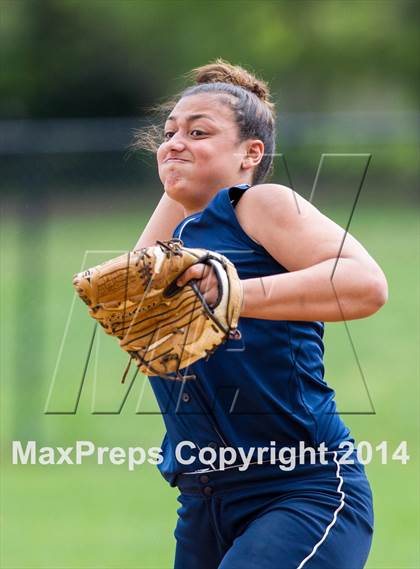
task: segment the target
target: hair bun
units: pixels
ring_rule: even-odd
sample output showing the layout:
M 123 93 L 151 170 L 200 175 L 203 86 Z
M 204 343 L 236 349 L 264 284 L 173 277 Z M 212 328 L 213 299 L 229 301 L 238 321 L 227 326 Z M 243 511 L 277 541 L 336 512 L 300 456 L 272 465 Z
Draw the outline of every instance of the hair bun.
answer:
M 219 58 L 213 62 L 203 66 L 198 67 L 192 70 L 189 75 L 197 84 L 210 83 L 214 83 L 218 82 L 234 84 L 254 93 L 260 99 L 271 106 L 269 89 L 267 83 L 257 78 L 252 74 L 243 68 L 237 65 L 233 65 L 223 59 Z

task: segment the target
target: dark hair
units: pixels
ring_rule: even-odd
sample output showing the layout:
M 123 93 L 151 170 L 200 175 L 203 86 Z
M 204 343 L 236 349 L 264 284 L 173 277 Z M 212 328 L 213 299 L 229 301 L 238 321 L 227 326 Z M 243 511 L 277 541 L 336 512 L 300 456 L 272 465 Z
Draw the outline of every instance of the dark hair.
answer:
M 271 172 L 275 147 L 275 114 L 274 105 L 270 100 L 269 90 L 267 84 L 239 66 L 230 64 L 222 59 L 218 59 L 214 62 L 194 69 L 187 75 L 194 80 L 195 84 L 185 89 L 175 98 L 166 102 L 153 109 L 160 117 L 160 124 L 154 124 L 138 130 L 135 134 L 135 140 L 131 148 L 151 150 L 155 152 L 162 141 L 162 137 L 164 117 L 162 115 L 172 109 L 181 98 L 202 93 L 218 93 L 228 95 L 224 99 L 233 111 L 239 131 L 239 137 L 241 141 L 251 138 L 260 139 L 264 144 L 264 155 L 260 163 L 254 171 L 253 180 L 255 184 L 263 182 Z

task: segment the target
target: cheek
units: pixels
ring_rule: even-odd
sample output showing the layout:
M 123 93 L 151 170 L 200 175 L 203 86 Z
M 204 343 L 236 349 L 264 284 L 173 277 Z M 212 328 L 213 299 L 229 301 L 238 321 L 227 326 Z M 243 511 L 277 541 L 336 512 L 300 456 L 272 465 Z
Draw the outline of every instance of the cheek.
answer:
M 160 145 L 156 153 L 156 157 L 158 165 L 160 165 L 163 158 L 164 150 L 164 144 Z
M 165 172 L 165 165 L 162 161 L 164 158 L 164 152 L 161 145 L 157 151 L 156 154 L 156 158 L 158 173 L 161 180 L 163 182 L 166 177 Z
M 200 167 L 208 169 L 214 168 L 214 164 L 220 164 L 225 162 L 231 149 L 229 149 L 223 144 L 215 144 L 209 143 L 207 144 L 203 144 L 198 147 L 196 147 L 195 152 L 196 160 L 200 163 Z

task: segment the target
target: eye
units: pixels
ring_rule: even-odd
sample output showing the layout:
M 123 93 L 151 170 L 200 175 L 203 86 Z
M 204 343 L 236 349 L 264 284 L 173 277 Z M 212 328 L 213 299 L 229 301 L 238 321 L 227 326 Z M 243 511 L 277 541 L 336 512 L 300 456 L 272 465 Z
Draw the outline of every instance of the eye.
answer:
M 167 140 L 169 140 L 174 134 L 174 132 L 172 131 L 165 131 L 164 135 L 164 139 Z
M 193 137 L 205 135 L 207 134 L 203 131 L 199 129 L 195 129 L 191 131 L 191 134 Z

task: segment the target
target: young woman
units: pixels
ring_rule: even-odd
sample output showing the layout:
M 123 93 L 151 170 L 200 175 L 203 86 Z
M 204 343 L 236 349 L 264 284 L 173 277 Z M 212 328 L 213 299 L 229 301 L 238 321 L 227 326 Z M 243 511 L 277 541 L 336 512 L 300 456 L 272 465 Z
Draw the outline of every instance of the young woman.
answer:
M 336 412 L 334 393 L 324 380 L 323 353 L 323 322 L 365 318 L 378 310 L 387 300 L 387 283 L 382 271 L 361 244 L 289 187 L 264 181 L 270 172 L 275 146 L 275 116 L 266 85 L 242 68 L 220 60 L 194 70 L 195 84 L 184 91 L 170 106 L 156 155 L 164 193 L 136 247 L 155 245 L 155 241 L 179 237 L 187 247 L 198 247 L 221 252 L 235 264 L 243 285 L 244 299 L 239 326 L 243 338 L 221 345 L 207 361 L 199 360 L 187 371 L 197 379 L 178 383 L 156 377 L 150 379 L 168 429 L 162 445 L 164 459 L 159 468 L 170 484 L 180 488 L 175 567 L 181 569 L 359 569 L 365 565 L 372 539 L 373 515 L 371 491 L 363 469 L 354 453 L 345 452 L 354 440 Z M 209 303 L 217 298 L 217 281 L 211 269 L 203 265 L 190 268 L 178 282 L 182 285 L 195 278 Z M 231 448 L 243 451 L 227 468 L 220 468 L 221 451 Z M 137 147 L 151 147 L 150 130 L 138 135 Z M 297 458 L 290 468 L 280 467 L 285 456 Z

